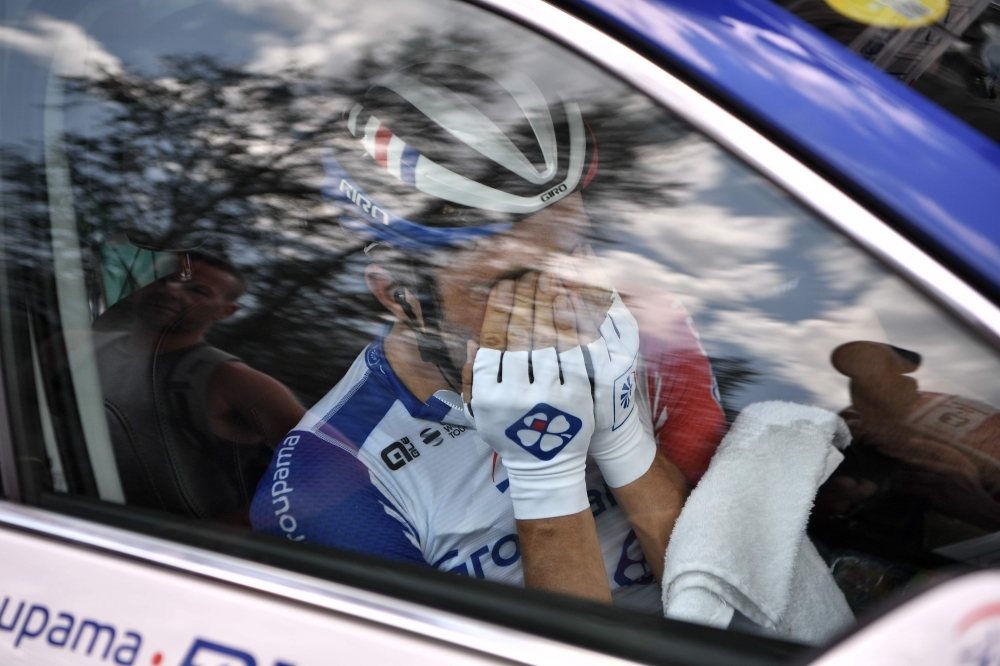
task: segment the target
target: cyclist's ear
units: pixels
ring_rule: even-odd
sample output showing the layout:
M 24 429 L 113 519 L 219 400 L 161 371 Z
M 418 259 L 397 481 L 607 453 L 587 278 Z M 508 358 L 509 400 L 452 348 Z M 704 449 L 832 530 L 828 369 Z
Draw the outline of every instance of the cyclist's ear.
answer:
M 406 286 L 390 272 L 376 264 L 370 264 L 366 267 L 365 274 L 366 283 L 372 293 L 386 309 L 390 311 L 397 319 L 415 326 L 422 326 L 423 322 L 419 301 Z

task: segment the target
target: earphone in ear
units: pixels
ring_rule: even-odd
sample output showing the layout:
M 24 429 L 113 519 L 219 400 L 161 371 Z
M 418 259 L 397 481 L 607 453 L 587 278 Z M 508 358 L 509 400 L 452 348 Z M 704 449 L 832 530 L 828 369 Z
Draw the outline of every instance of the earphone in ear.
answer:
M 400 305 L 409 320 L 415 319 L 415 314 L 411 306 L 406 299 L 406 291 L 404 287 L 400 287 L 395 290 L 393 298 Z

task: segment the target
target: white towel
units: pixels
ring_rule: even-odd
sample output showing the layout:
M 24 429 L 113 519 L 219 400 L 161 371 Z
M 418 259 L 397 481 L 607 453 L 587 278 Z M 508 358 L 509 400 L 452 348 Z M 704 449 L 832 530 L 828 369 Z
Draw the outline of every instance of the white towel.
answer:
M 826 565 L 804 532 L 817 490 L 843 459 L 842 450 L 850 443 L 850 432 L 842 419 L 830 411 L 776 400 L 752 404 L 744 409 L 720 445 L 705 475 L 688 499 L 677 521 L 666 553 L 663 583 L 663 606 L 667 617 L 727 628 L 737 610 L 768 634 L 812 644 L 820 643 L 853 621 L 853 615 Z

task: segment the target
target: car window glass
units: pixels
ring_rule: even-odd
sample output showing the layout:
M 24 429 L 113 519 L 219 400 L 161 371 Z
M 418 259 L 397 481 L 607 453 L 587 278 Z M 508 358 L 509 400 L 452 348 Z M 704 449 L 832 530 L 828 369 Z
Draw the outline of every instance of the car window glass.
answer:
M 891 2 L 869 3 L 850 0 L 778 0 L 778 4 L 824 32 L 883 70 L 919 92 L 994 141 L 1000 141 L 1000 106 L 997 101 L 997 81 L 1000 76 L 1000 7 L 991 2 L 950 2 L 946 0 L 903 0 Z
M 945 570 L 1000 527 L 998 438 L 1000 357 L 926 297 L 692 127 L 585 60 L 505 19 L 455 2 L 219 2 L 94 2 L 47 12 L 8 12 L 0 36 L 3 57 L 4 358 L 23 498 L 36 504 L 52 497 L 97 499 L 142 515 L 223 524 L 241 534 L 266 534 L 292 552 L 306 541 L 336 559 L 344 551 L 516 586 L 543 586 L 526 574 L 525 547 L 551 554 L 552 542 L 525 542 L 529 521 L 584 516 L 572 539 L 599 546 L 610 599 L 623 609 L 671 618 L 820 644 L 869 607 Z M 662 499 L 650 511 L 626 512 L 654 453 L 664 484 L 637 493 Z M 643 527 L 647 512 L 666 536 L 683 504 L 669 547 Z M 638 474 L 620 460 L 644 459 Z

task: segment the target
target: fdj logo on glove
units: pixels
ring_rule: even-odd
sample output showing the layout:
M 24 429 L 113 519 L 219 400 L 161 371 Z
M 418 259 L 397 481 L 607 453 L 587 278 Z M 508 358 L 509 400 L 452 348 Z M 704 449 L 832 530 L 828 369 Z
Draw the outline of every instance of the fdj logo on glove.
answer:
M 581 430 L 582 422 L 579 418 L 555 408 L 545 403 L 538 403 L 521 418 L 505 430 L 506 436 L 538 458 L 545 461 L 553 459 Z

